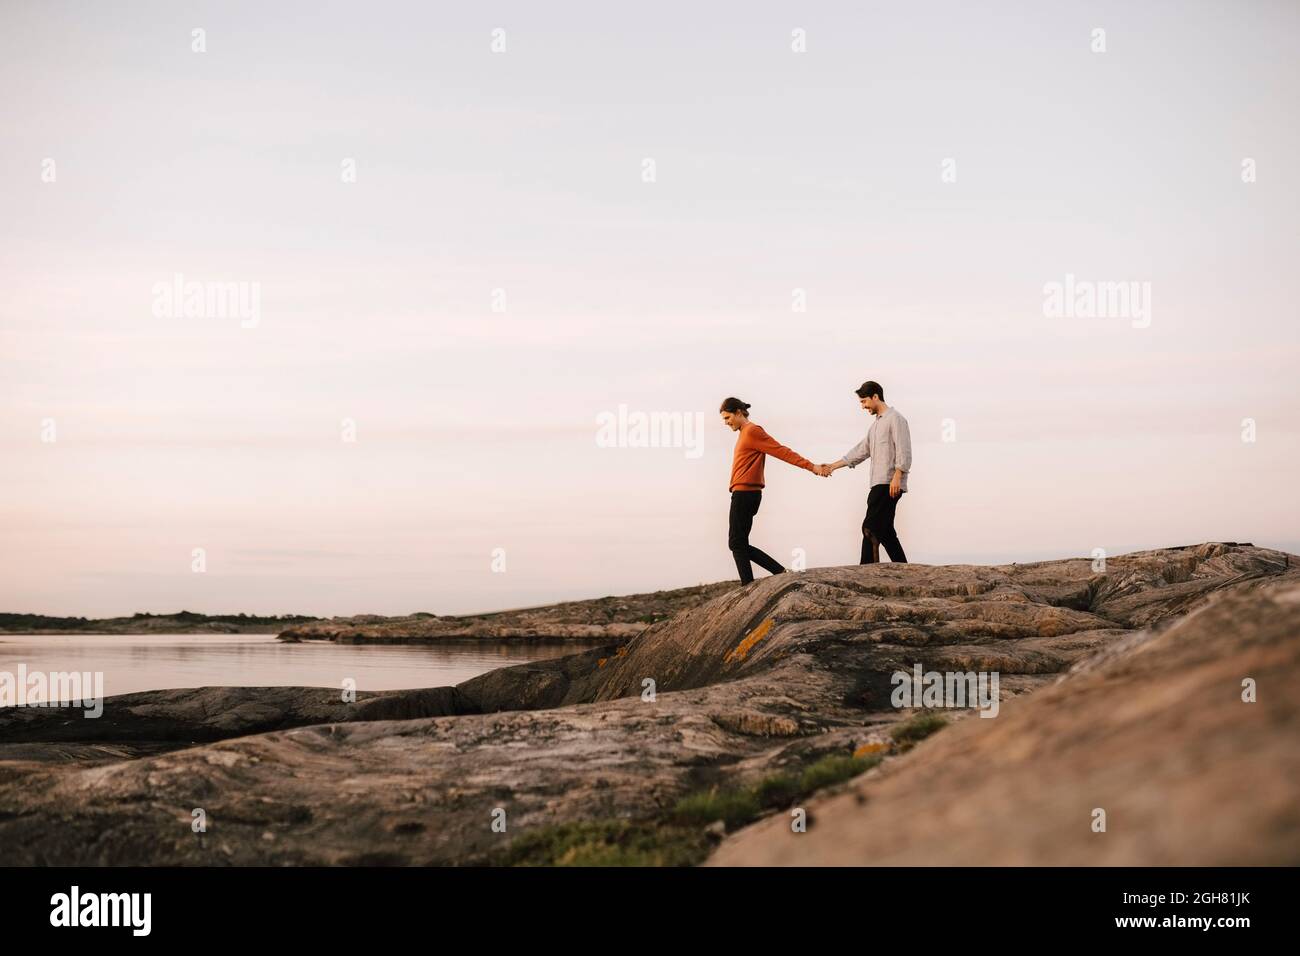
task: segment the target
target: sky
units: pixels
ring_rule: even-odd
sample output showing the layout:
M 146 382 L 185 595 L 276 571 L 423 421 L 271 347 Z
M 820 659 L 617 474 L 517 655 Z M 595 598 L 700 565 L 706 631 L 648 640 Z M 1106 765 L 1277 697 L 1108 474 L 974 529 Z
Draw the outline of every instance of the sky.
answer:
M 0 611 L 93 616 L 172 611 L 327 614 L 467 613 L 734 578 L 726 537 L 732 434 L 719 422 L 718 403 L 735 394 L 772 436 L 816 462 L 836 460 L 870 424 L 852 389 L 873 378 L 910 424 L 915 458 L 896 526 L 913 563 L 1006 563 L 1231 539 L 1300 552 L 1296 124 L 1298 8 L 1294 3 L 555 3 L 5 3 L 0 20 Z M 786 563 L 855 563 L 867 493 L 866 467 L 821 478 L 771 459 L 752 542 Z M 636 447 L 635 432 L 604 441 L 599 424 L 624 409 L 692 423 L 677 447 Z M 1088 306 L 1091 291 L 1123 288 L 1132 298 Z M 1070 309 L 1052 309 L 1052 289 L 1069 291 Z

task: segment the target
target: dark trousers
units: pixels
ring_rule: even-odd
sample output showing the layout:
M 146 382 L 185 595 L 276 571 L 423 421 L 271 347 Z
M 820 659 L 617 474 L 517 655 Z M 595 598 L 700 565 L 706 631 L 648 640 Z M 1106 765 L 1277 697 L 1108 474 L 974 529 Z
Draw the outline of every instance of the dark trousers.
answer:
M 907 559 L 894 527 L 895 512 L 902 493 L 896 498 L 890 497 L 888 484 L 877 484 L 869 490 L 867 511 L 862 528 L 863 538 L 860 564 L 878 563 L 879 559 L 879 549 L 882 545 L 893 563 L 906 563 Z
M 742 584 L 753 582 L 752 561 L 773 574 L 783 573 L 784 569 L 781 564 L 759 549 L 749 544 L 749 536 L 755 515 L 760 508 L 762 492 L 758 490 L 732 491 L 729 521 L 728 548 L 732 551 Z

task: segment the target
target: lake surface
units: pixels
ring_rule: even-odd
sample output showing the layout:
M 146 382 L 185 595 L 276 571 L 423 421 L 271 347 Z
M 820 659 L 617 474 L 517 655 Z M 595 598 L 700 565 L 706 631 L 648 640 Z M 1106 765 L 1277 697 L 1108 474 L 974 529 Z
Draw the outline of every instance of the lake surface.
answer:
M 344 678 L 353 678 L 357 690 L 369 691 L 419 688 L 452 685 L 499 667 L 579 653 L 588 645 L 574 644 L 504 643 L 423 645 L 343 645 L 323 642 L 281 643 L 272 635 L 8 635 L 0 636 L 0 670 L 17 675 L 20 662 L 28 672 L 102 672 L 104 696 L 159 689 L 208 686 L 302 686 L 342 688 Z

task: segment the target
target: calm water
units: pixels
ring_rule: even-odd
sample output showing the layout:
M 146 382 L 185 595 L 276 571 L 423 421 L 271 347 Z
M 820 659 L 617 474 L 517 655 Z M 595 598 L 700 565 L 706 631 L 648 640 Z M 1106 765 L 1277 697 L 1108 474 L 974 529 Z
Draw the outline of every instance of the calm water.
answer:
M 156 689 L 208 686 L 305 686 L 341 688 L 344 678 L 354 678 L 358 690 L 393 690 L 451 685 L 500 667 L 580 652 L 584 645 L 498 644 L 397 645 L 338 645 L 330 643 L 279 643 L 273 635 L 185 635 L 0 635 L 0 670 L 16 674 L 19 663 L 25 664 L 28 672 L 103 672 L 104 696 Z

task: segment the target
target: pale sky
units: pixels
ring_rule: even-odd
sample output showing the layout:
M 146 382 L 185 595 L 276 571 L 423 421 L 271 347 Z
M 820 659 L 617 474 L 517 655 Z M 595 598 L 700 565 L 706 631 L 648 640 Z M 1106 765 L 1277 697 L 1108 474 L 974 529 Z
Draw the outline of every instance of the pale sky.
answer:
M 732 435 L 717 419 L 721 398 L 739 395 L 770 434 L 817 462 L 837 459 L 869 425 L 851 390 L 872 377 L 911 424 L 915 460 L 896 525 L 912 562 L 1002 563 L 1232 539 L 1300 552 L 1296 126 L 1298 7 L 1293 3 L 1170 3 L 299 4 L 5 2 L 0 17 L 0 610 L 92 616 L 173 611 L 337 614 L 475 611 L 688 585 L 735 576 L 725 542 Z M 867 491 L 865 467 L 821 480 L 774 460 L 751 541 L 787 564 L 798 547 L 812 567 L 856 562 Z M 597 447 L 597 417 L 625 405 L 632 411 L 702 414 L 703 450 Z M 1048 317 L 1044 288 L 1075 280 L 1149 283 L 1149 316 Z M 155 315 L 155 284 L 255 282 L 259 317 Z

